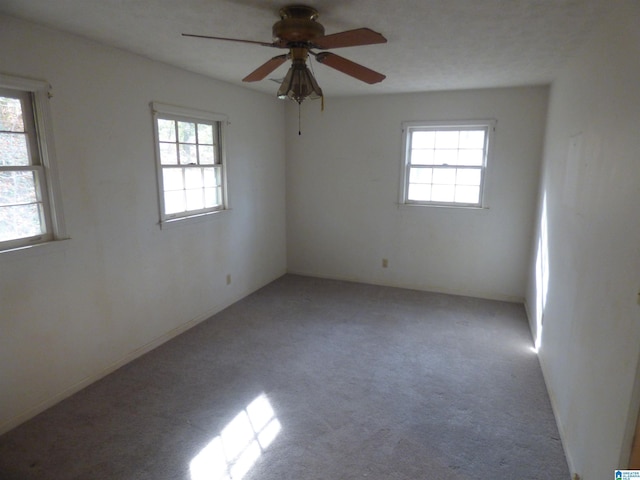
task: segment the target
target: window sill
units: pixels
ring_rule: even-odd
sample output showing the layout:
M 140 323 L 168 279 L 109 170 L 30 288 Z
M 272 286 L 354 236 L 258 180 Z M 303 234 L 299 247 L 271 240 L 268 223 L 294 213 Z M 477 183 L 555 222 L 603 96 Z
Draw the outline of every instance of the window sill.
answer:
M 443 204 L 421 203 L 397 203 L 396 205 L 398 209 L 404 209 L 406 208 L 413 209 L 417 207 L 430 208 L 443 209 L 466 210 L 479 211 L 488 210 L 491 208 L 487 206 L 454 205 L 456 204 Z
M 12 248 L 4 250 L 0 250 L 0 259 L 19 259 L 34 256 L 60 252 L 67 248 L 69 238 L 61 238 L 63 239 L 58 239 L 30 245 Z
M 220 215 L 232 211 L 228 207 L 227 209 L 219 210 L 183 217 L 162 221 L 159 223 L 160 229 L 164 230 L 182 226 L 187 225 L 195 224 L 210 220 L 215 217 Z

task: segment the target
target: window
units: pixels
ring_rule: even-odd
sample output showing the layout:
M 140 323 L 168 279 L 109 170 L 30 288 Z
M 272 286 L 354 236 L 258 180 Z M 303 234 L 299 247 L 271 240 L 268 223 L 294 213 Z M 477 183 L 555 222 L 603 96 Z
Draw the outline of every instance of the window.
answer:
M 8 250 L 46 242 L 64 237 L 62 215 L 58 193 L 51 138 L 48 119 L 48 95 L 49 85 L 42 82 L 0 75 L 0 250 Z
M 223 210 L 227 207 L 225 185 L 224 132 L 226 116 L 154 103 L 153 106 L 160 199 L 161 223 L 202 215 Z
M 485 174 L 491 134 L 494 129 L 494 121 L 483 121 L 481 122 L 450 122 L 444 123 L 408 122 L 403 124 L 403 141 L 404 145 L 401 195 L 401 203 L 406 204 L 481 207 L 482 203 Z

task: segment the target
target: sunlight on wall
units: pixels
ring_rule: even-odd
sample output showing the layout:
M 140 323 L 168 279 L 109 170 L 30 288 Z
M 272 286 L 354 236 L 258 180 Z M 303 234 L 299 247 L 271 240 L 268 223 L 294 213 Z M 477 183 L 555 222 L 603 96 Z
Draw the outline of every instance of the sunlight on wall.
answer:
M 265 394 L 261 394 L 234 418 L 190 463 L 191 480 L 238 480 L 242 479 L 272 442 L 281 430 L 281 426 Z
M 536 337 L 534 346 L 534 350 L 538 352 L 541 346 L 541 342 L 544 312 L 547 300 L 548 284 L 549 274 L 548 249 L 547 213 L 546 192 L 543 199 L 542 213 L 540 223 L 540 234 L 538 240 L 536 260 Z

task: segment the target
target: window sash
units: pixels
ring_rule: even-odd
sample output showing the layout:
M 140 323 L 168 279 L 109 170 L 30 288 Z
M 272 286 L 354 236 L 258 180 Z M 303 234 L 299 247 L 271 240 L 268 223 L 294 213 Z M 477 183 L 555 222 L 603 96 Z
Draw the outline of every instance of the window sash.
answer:
M 33 199 L 11 202 L 3 201 L 2 193 L 0 193 L 0 227 L 4 219 L 14 224 L 14 236 L 4 239 L 0 232 L 0 247 L 5 250 L 29 244 L 52 240 L 53 236 L 48 213 L 49 205 L 45 177 L 45 169 L 41 166 L 0 166 L 0 182 L 3 172 L 32 172 L 34 177 L 32 193 Z M 28 222 L 37 220 L 39 232 L 36 232 L 24 225 L 20 229 L 19 220 L 11 219 L 10 211 L 21 208 L 28 210 L 30 206 L 35 207 L 36 211 L 31 213 L 32 217 L 28 218 L 23 215 L 20 220 Z
M 24 135 L 26 138 L 27 154 L 29 165 L 37 165 L 41 164 L 35 120 L 34 103 L 34 99 L 31 92 L 5 88 L 0 88 L 0 97 L 10 98 L 20 101 L 23 124 L 23 129 L 19 131 L 17 130 L 0 130 L 0 135 Z
M 159 160 L 162 167 L 173 166 L 191 166 L 195 165 L 206 166 L 210 166 L 222 163 L 220 147 L 220 122 L 216 121 L 205 121 L 201 120 L 172 117 L 165 115 L 158 115 L 156 119 L 156 128 L 158 128 L 158 122 L 162 120 L 174 123 L 174 140 L 162 140 L 158 132 L 158 143 L 160 156 Z M 191 141 L 180 141 L 179 126 L 182 123 L 195 124 L 195 138 Z M 212 126 L 212 142 L 204 141 L 200 142 L 200 125 L 208 126 Z M 163 146 L 167 147 L 175 153 L 175 163 L 171 162 L 163 162 L 163 153 L 167 151 Z M 195 157 L 195 162 L 183 162 L 182 157 L 187 155 L 187 147 L 193 147 L 193 152 L 190 154 Z M 212 152 L 213 161 L 210 163 L 203 153 L 211 148 Z
M 164 215 L 168 219 L 173 219 L 185 216 L 200 215 L 209 212 L 223 210 L 224 206 L 222 178 L 222 164 L 215 165 L 178 165 L 162 166 L 163 188 L 163 193 L 161 197 Z M 181 179 L 179 188 L 168 188 L 165 181 L 165 173 L 170 171 L 179 172 Z M 188 185 L 188 181 L 187 177 L 189 169 L 194 170 L 201 170 L 202 174 L 202 185 Z M 167 197 L 175 195 L 181 198 L 185 208 L 174 212 L 172 208 L 168 205 Z M 198 192 L 201 196 L 202 208 L 189 208 L 189 203 L 195 203 L 193 198 Z M 205 174 L 205 170 L 209 170 L 214 172 L 214 184 L 206 183 Z M 208 202 L 208 196 L 214 194 L 216 200 L 214 205 L 206 206 Z
M 428 204 L 464 206 L 479 206 L 481 201 L 482 185 L 484 172 L 483 168 L 474 166 L 461 166 L 423 165 L 415 166 L 409 165 L 407 175 L 407 191 L 405 203 L 416 204 Z M 479 172 L 478 181 L 474 183 L 465 183 L 458 181 L 457 177 L 464 171 L 471 172 Z M 411 182 L 412 171 L 425 171 L 431 173 L 429 181 L 421 182 Z M 445 172 L 449 170 L 457 178 L 452 182 L 439 181 L 434 178 L 437 171 Z M 427 199 L 415 198 L 421 196 L 415 193 L 411 199 L 412 189 L 414 192 L 421 187 L 423 197 L 428 192 Z M 477 200 L 470 200 L 470 195 L 474 195 Z

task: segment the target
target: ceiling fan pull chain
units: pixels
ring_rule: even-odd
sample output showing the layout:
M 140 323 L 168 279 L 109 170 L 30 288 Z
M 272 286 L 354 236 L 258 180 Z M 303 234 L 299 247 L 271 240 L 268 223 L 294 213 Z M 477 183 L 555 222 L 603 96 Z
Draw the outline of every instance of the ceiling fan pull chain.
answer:
M 301 134 L 301 103 L 298 103 L 298 117 L 299 129 L 299 133 L 298 131 L 299 137 Z

